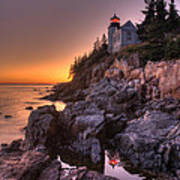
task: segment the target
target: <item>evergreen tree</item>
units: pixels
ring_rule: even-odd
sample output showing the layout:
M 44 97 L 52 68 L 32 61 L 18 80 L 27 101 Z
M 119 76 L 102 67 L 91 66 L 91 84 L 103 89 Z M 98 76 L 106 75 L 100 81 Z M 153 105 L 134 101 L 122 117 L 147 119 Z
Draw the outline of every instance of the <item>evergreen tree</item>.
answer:
M 102 48 L 106 50 L 108 46 L 107 43 L 107 39 L 105 34 L 102 35 L 101 44 Z
M 150 2 L 146 0 L 145 1 L 145 2 L 148 6 L 146 8 L 147 10 L 142 11 L 144 15 L 145 13 L 145 19 L 144 24 L 146 24 L 147 25 L 152 23 L 155 19 L 155 0 L 151 0 Z
M 168 13 L 166 9 L 166 2 L 165 4 L 164 0 L 157 0 L 156 5 L 156 14 L 157 12 L 156 18 L 157 22 L 163 24 L 161 23 L 165 23 L 166 19 L 166 17 L 168 14 Z
M 149 5 L 146 7 L 147 11 L 142 11 L 143 14 L 145 14 L 145 19 L 141 26 L 142 28 L 142 32 L 140 35 L 141 40 L 147 42 L 146 49 L 149 54 L 151 54 L 151 60 L 155 61 L 163 58 L 165 53 L 164 47 L 165 41 L 165 34 L 167 26 L 166 17 L 167 16 L 166 3 L 165 4 L 164 0 L 152 0 L 148 1 L 146 0 L 145 3 Z
M 138 33 L 140 40 L 144 41 L 147 40 L 147 36 L 148 32 L 146 31 L 148 26 L 150 26 L 155 20 L 155 0 L 149 0 L 151 1 L 144 0 L 146 5 L 145 10 L 142 11 L 142 12 L 145 16 L 145 18 L 143 22 L 141 24 L 137 25 L 138 29 L 137 33 Z
M 95 42 L 94 41 L 93 51 L 95 52 L 99 50 L 100 46 L 100 43 L 99 36 Z
M 166 9 L 166 5 L 165 0 L 145 0 L 146 5 L 148 4 L 145 11 L 142 11 L 145 16 L 145 18 L 142 24 L 138 25 L 138 33 L 142 41 L 146 41 L 145 42 L 141 49 L 141 57 L 145 63 L 146 61 L 147 60 L 158 61 L 164 59 L 175 59 L 180 57 L 180 38 L 179 34 L 180 30 L 180 18 L 176 9 L 174 1 L 175 0 L 171 0 L 169 11 L 169 14 Z
M 168 13 L 166 9 L 166 2 L 165 4 L 164 0 L 157 0 L 155 3 L 155 18 L 153 22 L 151 22 L 151 24 L 146 27 L 146 31 L 147 35 L 146 38 L 150 43 L 154 43 L 158 45 L 163 45 L 165 40 L 165 34 L 167 31 L 167 22 L 166 17 Z
M 173 30 L 174 30 L 180 26 L 178 11 L 176 9 L 174 0 L 171 0 L 171 4 L 170 2 L 169 7 L 168 22 L 168 30 L 169 32 Z

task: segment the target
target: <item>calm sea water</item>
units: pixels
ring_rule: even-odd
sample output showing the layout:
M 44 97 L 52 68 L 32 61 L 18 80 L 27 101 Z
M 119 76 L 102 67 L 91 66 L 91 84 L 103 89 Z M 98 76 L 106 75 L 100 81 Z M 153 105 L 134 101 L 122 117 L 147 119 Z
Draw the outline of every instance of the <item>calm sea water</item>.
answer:
M 26 107 L 31 106 L 35 109 L 39 106 L 47 105 L 51 105 L 53 104 L 55 105 L 57 110 L 59 111 L 64 109 L 65 105 L 65 104 L 61 102 L 57 102 L 53 103 L 49 101 L 43 100 L 39 100 L 39 98 L 48 94 L 50 89 L 53 87 L 49 85 L 44 86 L 24 85 L 8 85 L 10 86 L 4 85 L 0 85 L 0 144 L 5 143 L 9 143 L 13 140 L 21 138 L 24 138 L 24 133 L 23 128 L 27 125 L 28 117 L 29 116 L 31 111 L 27 110 L 26 111 Z M 105 152 L 104 174 L 124 180 L 142 180 L 143 178 L 136 174 L 132 174 L 125 170 L 122 166 L 118 166 L 114 167 L 110 166 L 109 163 L 110 159 L 106 153 Z M 11 116 L 13 116 L 10 118 L 5 118 L 6 115 Z M 66 166 L 70 167 L 67 163 Z
M 52 87 L 51 85 L 42 86 L 26 85 L 0 85 L 0 144 L 3 143 L 10 143 L 12 140 L 20 138 L 24 138 L 23 128 L 27 125 L 28 117 L 29 116 L 31 111 L 25 109 L 26 107 L 31 106 L 35 109 L 39 106 L 47 105 L 51 105 L 53 103 L 52 102 L 44 100 L 39 100 L 40 97 L 47 95 L 49 91 Z M 56 102 L 55 104 L 58 110 L 59 110 L 63 109 L 65 105 L 61 102 Z M 10 118 L 5 118 L 6 115 L 11 116 L 13 116 Z

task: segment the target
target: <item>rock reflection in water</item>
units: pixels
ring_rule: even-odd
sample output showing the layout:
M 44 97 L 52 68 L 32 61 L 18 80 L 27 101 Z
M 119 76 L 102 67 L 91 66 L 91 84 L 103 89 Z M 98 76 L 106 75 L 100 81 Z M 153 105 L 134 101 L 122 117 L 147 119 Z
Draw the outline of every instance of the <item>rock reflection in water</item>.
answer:
M 137 172 L 132 170 L 130 166 L 128 166 L 122 162 L 121 163 L 120 159 L 117 154 L 113 154 L 108 151 L 104 151 L 106 152 L 102 155 L 105 157 L 102 161 L 102 162 L 98 164 L 94 164 L 88 159 L 86 159 L 77 154 L 75 154 L 67 150 L 60 151 L 61 163 L 63 163 L 63 167 L 68 169 L 72 169 L 76 167 L 78 167 L 77 168 L 86 166 L 88 170 L 94 170 L 104 174 L 104 175 L 113 177 L 124 180 L 144 180 L 147 178 L 140 176 Z M 116 160 L 118 163 L 113 167 L 108 163 L 113 159 Z
M 105 158 L 104 173 L 105 175 L 118 178 L 124 180 L 145 180 L 145 178 L 143 177 L 139 177 L 141 176 L 137 174 L 132 172 L 131 173 L 127 171 L 124 167 L 125 165 L 120 159 L 116 153 L 112 154 L 108 151 L 105 151 Z M 114 166 L 110 163 L 112 160 L 117 162 Z
M 103 157 L 101 163 L 95 164 L 93 164 L 89 158 L 86 158 L 82 156 L 79 154 L 72 152 L 68 150 L 62 150 L 61 152 L 60 150 L 59 156 L 60 154 L 60 159 L 63 163 L 65 166 L 63 167 L 67 167 L 72 168 L 77 167 L 77 168 L 86 166 L 88 168 L 86 169 L 97 171 L 101 173 L 105 172 L 104 171 L 104 161 Z M 102 157 L 104 154 L 103 152 L 103 154 Z

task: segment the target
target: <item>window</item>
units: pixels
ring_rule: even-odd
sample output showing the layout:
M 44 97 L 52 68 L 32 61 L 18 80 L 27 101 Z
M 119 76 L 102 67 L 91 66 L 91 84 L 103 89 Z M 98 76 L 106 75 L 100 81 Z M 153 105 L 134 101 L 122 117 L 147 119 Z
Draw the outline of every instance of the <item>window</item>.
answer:
M 128 30 L 126 33 L 126 36 L 128 41 L 132 40 L 132 35 L 131 31 Z

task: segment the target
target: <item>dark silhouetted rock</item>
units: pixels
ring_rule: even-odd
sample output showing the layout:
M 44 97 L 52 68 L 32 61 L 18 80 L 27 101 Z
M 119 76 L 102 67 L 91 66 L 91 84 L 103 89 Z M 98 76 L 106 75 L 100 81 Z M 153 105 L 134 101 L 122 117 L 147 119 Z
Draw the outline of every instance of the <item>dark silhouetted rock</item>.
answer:
M 5 115 L 4 117 L 5 119 L 9 119 L 12 118 L 12 115 Z
M 1 152 L 0 155 L 0 162 L 1 160 L 0 167 L 1 171 L 0 172 L 0 179 L 4 179 L 3 180 L 7 179 L 30 180 L 34 180 L 38 179 L 39 176 L 43 170 L 43 169 L 47 167 L 51 161 L 49 157 L 46 153 L 38 152 L 36 150 L 30 151 L 24 152 L 26 151 L 15 151 L 16 150 L 7 153 L 5 152 Z
M 55 108 L 55 106 L 43 106 L 45 107 L 40 107 L 36 110 L 32 112 L 29 118 L 25 136 L 26 136 L 26 145 L 28 149 L 34 148 L 35 147 L 40 144 L 46 145 L 48 138 L 53 136 L 56 132 L 57 124 L 56 122 L 58 117 L 58 113 Z
M 33 110 L 33 107 L 31 106 L 29 106 L 24 109 L 28 110 Z
M 60 162 L 59 162 L 56 160 L 52 161 L 48 166 L 48 167 L 45 168 L 41 173 L 40 178 L 39 176 L 38 180 L 59 180 L 60 178 L 60 173 L 61 175 L 60 169 L 61 171 L 61 166 Z

